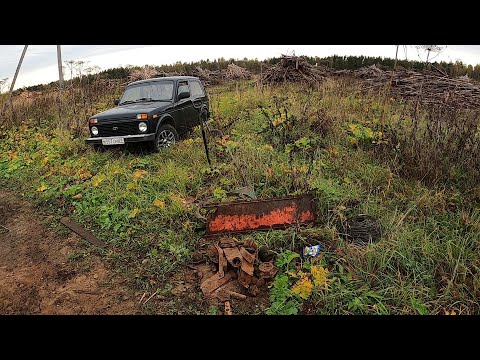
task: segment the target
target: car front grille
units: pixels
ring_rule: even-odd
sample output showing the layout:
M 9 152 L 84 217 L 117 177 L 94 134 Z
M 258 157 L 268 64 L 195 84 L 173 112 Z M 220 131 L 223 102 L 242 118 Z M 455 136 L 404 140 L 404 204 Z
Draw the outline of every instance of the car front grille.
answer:
M 98 124 L 97 127 L 99 130 L 98 136 L 103 137 L 117 136 L 134 135 L 139 134 L 138 123 L 134 121 L 131 120 L 127 121 L 119 122 L 115 122 L 104 124 Z

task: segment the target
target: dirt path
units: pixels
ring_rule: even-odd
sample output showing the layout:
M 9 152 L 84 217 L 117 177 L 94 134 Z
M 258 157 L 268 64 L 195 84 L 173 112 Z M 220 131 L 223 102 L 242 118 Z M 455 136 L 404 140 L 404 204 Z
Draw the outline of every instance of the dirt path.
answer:
M 115 277 L 110 273 L 107 265 L 94 255 L 75 261 L 69 260 L 69 256 L 81 249 L 81 238 L 72 233 L 66 239 L 57 235 L 43 225 L 44 217 L 36 213 L 30 204 L 15 197 L 10 193 L 0 189 L 0 314 L 131 314 L 138 313 L 137 304 L 132 293 Z

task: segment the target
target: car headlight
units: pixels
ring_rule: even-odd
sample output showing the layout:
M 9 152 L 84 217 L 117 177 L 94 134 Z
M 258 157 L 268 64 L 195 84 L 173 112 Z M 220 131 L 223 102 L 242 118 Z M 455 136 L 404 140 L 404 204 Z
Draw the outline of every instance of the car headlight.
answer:
M 139 126 L 140 133 L 141 132 L 146 132 L 147 130 L 147 124 L 144 122 L 140 122 L 138 126 Z
M 91 132 L 94 136 L 98 135 L 99 132 L 97 127 L 93 126 L 91 128 Z

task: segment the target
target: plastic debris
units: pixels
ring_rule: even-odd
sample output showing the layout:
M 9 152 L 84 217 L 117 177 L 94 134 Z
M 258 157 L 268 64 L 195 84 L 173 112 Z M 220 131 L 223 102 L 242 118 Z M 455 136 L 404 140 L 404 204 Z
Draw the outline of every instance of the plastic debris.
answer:
M 304 247 L 303 256 L 306 257 L 317 257 L 320 253 L 322 248 L 320 244 L 317 245 Z

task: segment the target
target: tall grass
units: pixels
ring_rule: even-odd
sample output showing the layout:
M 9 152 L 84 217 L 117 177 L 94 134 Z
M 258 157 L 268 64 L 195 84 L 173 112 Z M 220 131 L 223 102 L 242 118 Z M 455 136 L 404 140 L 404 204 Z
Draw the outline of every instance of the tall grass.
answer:
M 287 250 L 301 252 L 305 245 L 323 244 L 325 250 L 320 261 L 329 271 L 328 288 L 314 292 L 301 311 L 313 306 L 313 312 L 324 314 L 414 314 L 437 313 L 454 310 L 458 313 L 478 313 L 480 217 L 472 190 L 468 195 L 461 186 L 463 179 L 474 179 L 475 138 L 466 129 L 473 129 L 476 115 L 467 120 L 460 114 L 437 110 L 426 112 L 414 135 L 406 122 L 404 104 L 384 102 L 380 96 L 362 94 L 353 83 L 330 79 L 318 88 L 305 88 L 295 85 L 260 88 L 249 82 L 232 83 L 209 88 L 212 111 L 209 144 L 214 165 L 212 169 L 207 165 L 199 130 L 169 150 L 156 154 L 147 153 L 141 149 L 112 149 L 102 153 L 93 152 L 73 128 L 57 129 L 57 119 L 52 112 L 36 121 L 27 117 L 21 124 L 1 130 L 0 153 L 0 184 L 26 195 L 37 205 L 52 212 L 57 217 L 68 215 L 92 230 L 110 246 L 103 255 L 131 280 L 131 285 L 138 289 L 158 289 L 162 294 L 169 295 L 171 278 L 200 246 L 204 231 L 201 210 L 194 204 L 235 199 L 227 193 L 241 186 L 253 185 L 258 196 L 264 198 L 310 192 L 317 198 L 318 224 L 311 226 L 251 234 L 260 245 L 266 245 L 279 254 Z M 365 212 L 378 218 L 383 228 L 380 242 L 364 247 L 353 246 L 342 238 L 338 224 L 343 218 Z M 107 107 L 115 89 L 92 102 L 95 108 Z M 460 171 L 447 179 L 439 168 L 447 167 L 449 161 Z M 451 127 L 434 123 L 439 119 L 453 122 Z M 443 146 L 442 130 L 448 134 L 448 146 Z M 207 311 L 203 303 L 190 312 Z M 456 139 L 461 130 L 468 140 Z M 385 124 L 381 123 L 382 112 L 387 114 Z

